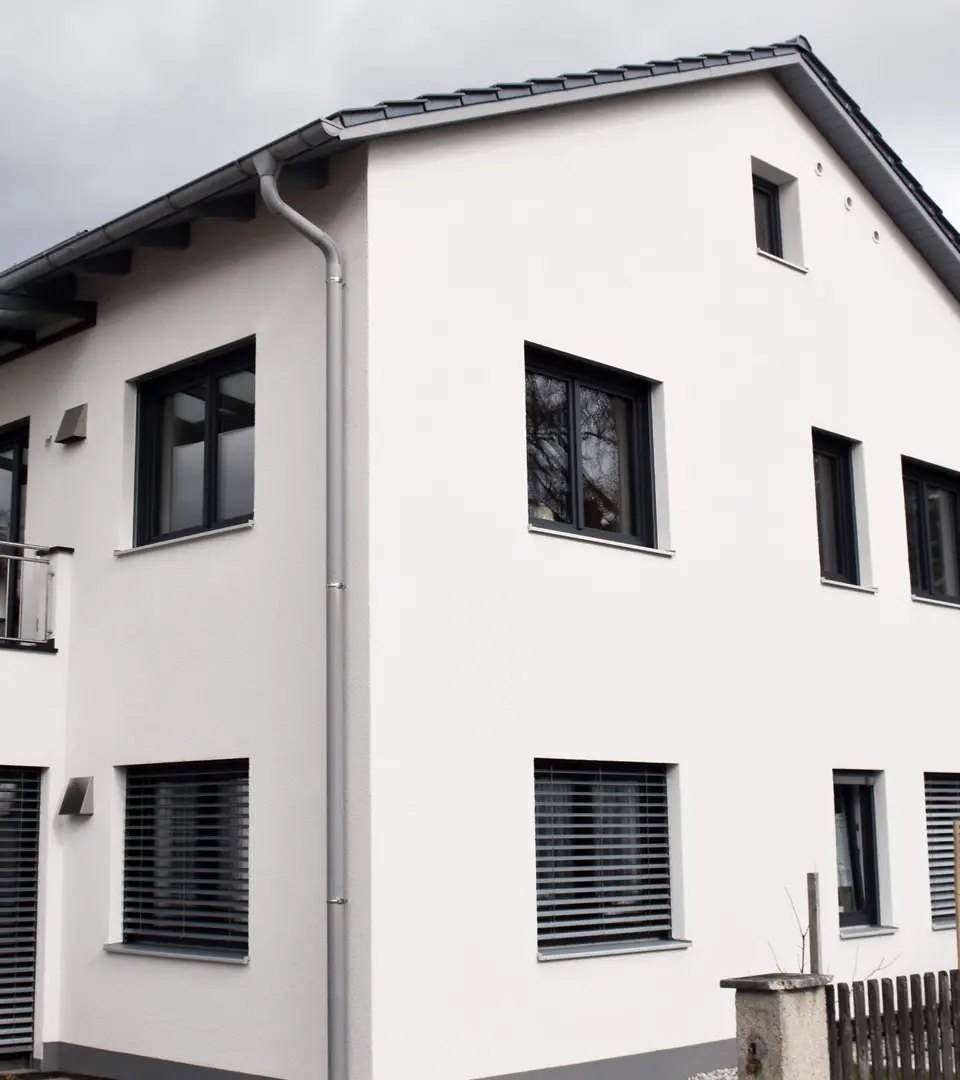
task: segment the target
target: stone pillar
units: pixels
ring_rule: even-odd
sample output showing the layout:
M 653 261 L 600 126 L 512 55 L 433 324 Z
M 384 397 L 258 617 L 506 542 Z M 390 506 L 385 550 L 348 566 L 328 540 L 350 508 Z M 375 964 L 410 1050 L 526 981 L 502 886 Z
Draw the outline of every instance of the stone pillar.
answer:
M 832 976 L 778 973 L 723 980 L 720 987 L 736 990 L 736 1033 L 739 1080 L 830 1080 L 830 1071 L 825 992 L 824 987 L 832 981 Z

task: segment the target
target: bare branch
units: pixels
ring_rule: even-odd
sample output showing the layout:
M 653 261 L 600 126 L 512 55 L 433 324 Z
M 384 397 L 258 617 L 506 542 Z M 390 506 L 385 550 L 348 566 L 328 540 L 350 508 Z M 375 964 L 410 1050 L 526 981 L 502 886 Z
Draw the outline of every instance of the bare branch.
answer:
M 870 979 L 875 975 L 890 968 L 899 958 L 900 954 L 898 954 L 888 961 L 886 961 L 886 956 L 882 956 L 878 964 L 868 974 L 864 976 L 864 980 Z
M 809 935 L 809 923 L 805 929 L 798 914 L 796 905 L 788 888 L 784 887 L 800 936 L 799 972 L 803 974 L 806 970 L 807 940 Z
M 779 961 L 771 943 L 768 940 L 768 947 L 774 960 L 775 965 L 778 972 L 783 973 L 784 971 Z

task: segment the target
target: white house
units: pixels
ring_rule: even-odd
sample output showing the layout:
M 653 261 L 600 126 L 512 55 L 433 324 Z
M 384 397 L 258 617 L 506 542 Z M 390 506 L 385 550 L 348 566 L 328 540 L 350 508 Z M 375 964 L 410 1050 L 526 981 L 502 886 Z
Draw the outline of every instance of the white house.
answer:
M 120 1080 L 676 1080 L 732 1062 L 733 1003 L 720 978 L 797 965 L 806 872 L 821 874 L 825 968 L 842 980 L 955 965 L 950 819 L 960 814 L 960 747 L 951 679 L 960 642 L 959 501 L 960 237 L 802 38 L 779 45 L 459 92 L 338 113 L 0 274 L 0 563 L 4 584 L 0 662 L 0 1045 L 11 1061 Z

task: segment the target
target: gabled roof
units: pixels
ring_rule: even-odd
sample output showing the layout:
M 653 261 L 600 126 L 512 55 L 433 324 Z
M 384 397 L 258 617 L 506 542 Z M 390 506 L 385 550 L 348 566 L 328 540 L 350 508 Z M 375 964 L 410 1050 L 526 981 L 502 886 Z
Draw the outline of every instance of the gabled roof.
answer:
M 325 185 L 327 160 L 333 154 L 378 137 L 448 124 L 753 73 L 767 72 L 776 79 L 923 256 L 954 296 L 960 299 L 960 235 L 808 44 L 802 36 L 773 45 L 574 73 L 383 102 L 374 106 L 339 110 L 265 146 L 285 165 L 284 184 L 314 187 Z M 187 248 L 192 222 L 202 218 L 249 221 L 257 212 L 255 151 L 96 229 L 85 231 L 0 273 L 0 364 L 95 324 L 96 303 L 83 296 L 93 278 L 129 272 L 135 250 L 144 247 Z

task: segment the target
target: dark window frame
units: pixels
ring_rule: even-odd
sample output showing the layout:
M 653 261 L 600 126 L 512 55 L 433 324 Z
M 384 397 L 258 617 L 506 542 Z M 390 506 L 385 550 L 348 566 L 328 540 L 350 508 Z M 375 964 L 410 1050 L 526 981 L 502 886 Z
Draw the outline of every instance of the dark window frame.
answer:
M 674 765 L 649 762 L 539 758 L 534 760 L 538 952 L 545 957 L 654 948 L 675 940 L 676 908 L 671 775 Z
M 817 499 L 817 521 L 822 579 L 859 585 L 860 578 L 853 468 L 853 450 L 855 441 L 813 428 L 813 454 L 832 458 L 836 463 L 836 485 L 834 511 L 835 533 L 834 539 L 840 570 L 829 571 L 824 568 L 820 507 Z
M 173 367 L 141 378 L 135 384 L 138 392 L 136 489 L 135 494 L 135 547 L 197 534 L 250 522 L 255 517 L 253 512 L 228 518 L 219 518 L 216 507 L 219 451 L 218 438 L 219 395 L 218 382 L 222 377 L 252 368 L 256 379 L 256 340 L 250 338 L 192 358 Z M 206 385 L 204 445 L 203 521 L 200 525 L 164 532 L 160 530 L 161 455 L 164 400 L 173 394 L 201 384 Z
M 129 947 L 200 955 L 246 958 L 249 954 L 249 760 L 244 758 L 137 765 L 127 766 L 124 806 L 124 852 L 122 942 Z
M 875 775 L 854 775 L 835 771 L 833 780 L 834 796 L 834 815 L 838 813 L 838 800 L 843 812 L 854 865 L 852 865 L 855 911 L 839 913 L 839 927 L 880 926 L 879 879 L 877 841 L 877 811 L 875 793 Z M 862 832 L 858 834 L 856 828 L 857 809 L 863 826 Z
M 908 567 L 917 556 L 918 581 L 914 581 L 911 570 L 911 593 L 915 595 L 955 605 L 960 605 L 960 597 L 934 590 L 932 586 L 932 558 L 927 510 L 927 487 L 934 487 L 951 491 L 955 497 L 956 513 L 954 524 L 955 547 L 954 556 L 960 573 L 960 473 L 913 459 L 902 457 L 902 475 L 904 490 L 904 506 L 908 545 Z M 918 520 L 920 551 L 913 550 L 910 541 L 909 523 L 906 519 L 906 486 L 910 482 L 919 486 Z
M 757 249 L 782 259 L 783 255 L 782 223 L 780 201 L 780 186 L 753 173 L 752 180 L 752 189 L 754 197 L 755 231 L 755 237 Z M 762 193 L 767 200 L 767 206 L 766 221 L 770 236 L 771 248 L 766 248 L 761 245 L 759 235 L 756 231 L 756 192 Z
M 0 452 L 13 450 L 12 471 L 16 476 L 11 485 L 11 501 L 10 524 L 12 536 L 10 544 L 24 544 L 25 538 L 26 508 L 24 504 L 24 488 L 28 486 L 28 463 L 30 424 L 28 418 L 0 428 Z M 7 561 L 7 571 L 12 581 L 11 585 L 0 590 L 0 607 L 6 608 L 2 613 L 4 624 L 4 633 L 16 640 L 22 634 L 20 603 L 21 580 L 23 575 L 22 564 Z M 5 554 L 22 555 L 27 553 L 11 546 Z M 0 541 L 0 552 L 7 546 Z M 15 631 L 11 636 L 9 630 Z
M 643 377 L 565 353 L 527 342 L 525 346 L 525 374 L 533 373 L 560 380 L 567 384 L 568 414 L 567 427 L 570 483 L 571 523 L 531 517 L 528 511 L 528 521 L 531 526 L 569 534 L 581 535 L 655 548 L 657 543 L 651 404 L 651 396 L 655 383 Z M 580 386 L 612 394 L 627 400 L 629 405 L 628 468 L 630 511 L 629 531 L 616 532 L 584 526 L 582 451 L 580 435 Z

